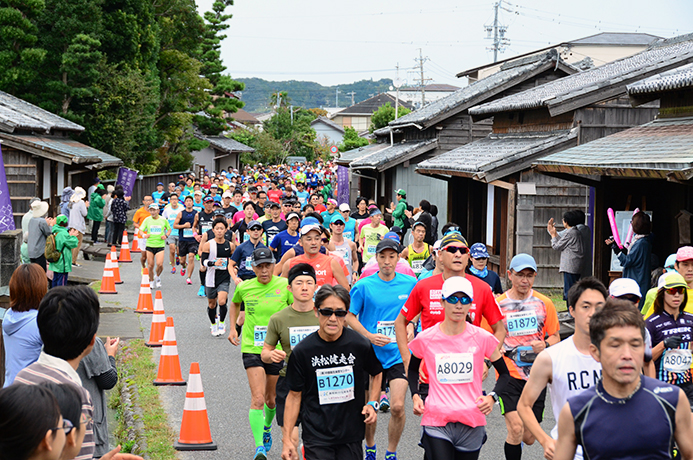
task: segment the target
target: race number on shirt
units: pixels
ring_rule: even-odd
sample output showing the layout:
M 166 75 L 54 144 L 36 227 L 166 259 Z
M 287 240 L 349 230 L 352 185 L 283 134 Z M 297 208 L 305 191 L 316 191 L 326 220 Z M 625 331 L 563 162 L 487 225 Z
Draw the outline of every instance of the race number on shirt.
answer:
M 247 256 L 245 262 L 245 266 L 246 270 L 252 271 L 252 256 Z
M 670 349 L 665 352 L 663 359 L 663 366 L 665 371 L 675 373 L 680 373 L 688 371 L 691 368 L 692 358 L 691 350 L 687 349 Z
M 153 236 L 156 235 L 161 235 L 162 233 L 162 227 L 160 226 L 153 226 L 149 228 L 149 234 Z
M 187 229 L 183 229 L 183 238 L 192 238 L 193 236 L 193 230 L 190 228 L 185 228 Z
M 441 384 L 446 384 L 469 383 L 473 381 L 473 353 L 450 353 L 448 354 L 436 354 L 435 358 L 436 372 L 436 377 Z
M 537 316 L 535 311 L 527 311 L 525 312 L 511 312 L 506 314 L 508 334 L 510 336 L 518 336 L 531 335 L 538 332 L 538 325 Z
M 376 246 L 370 246 L 370 244 L 367 248 L 367 253 L 370 255 L 374 255 L 376 250 Z
M 390 340 L 391 343 L 397 342 L 396 341 L 394 321 L 377 321 L 377 333 L 387 336 Z
M 316 372 L 320 405 L 343 403 L 354 399 L 354 379 L 353 366 L 344 366 L 342 367 L 323 369 L 317 369 Z
M 254 326 L 254 346 L 256 346 L 260 347 L 264 346 L 265 339 L 267 332 L 267 326 Z
M 415 274 L 419 274 L 422 272 L 423 268 L 424 260 L 414 260 L 412 263 L 412 270 L 413 270 Z
M 306 337 L 319 329 L 319 326 L 306 326 L 304 327 L 290 327 L 289 330 L 290 340 L 290 344 L 291 348 L 295 347 L 299 343 Z

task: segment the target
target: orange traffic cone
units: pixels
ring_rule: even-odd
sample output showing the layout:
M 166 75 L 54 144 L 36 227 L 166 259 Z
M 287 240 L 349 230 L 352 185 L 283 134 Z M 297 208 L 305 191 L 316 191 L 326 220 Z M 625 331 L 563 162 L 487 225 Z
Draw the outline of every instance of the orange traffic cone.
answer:
M 139 237 L 138 239 L 139 230 L 137 229 L 136 228 L 133 234 L 133 243 L 131 251 L 133 253 L 141 253 L 141 249 L 139 247 Z
M 127 263 L 132 262 L 127 234 L 127 231 L 123 231 L 123 237 L 121 243 L 121 248 L 120 253 L 119 262 L 123 263 Z
M 150 283 L 148 275 L 148 269 L 144 267 L 143 271 L 140 290 L 139 295 L 137 307 L 135 311 L 137 313 L 144 313 L 149 314 L 153 313 L 153 309 Z
M 186 383 L 182 377 L 180 364 L 176 342 L 173 318 L 167 316 L 166 324 L 160 358 L 157 377 L 153 382 L 154 385 L 185 385 Z
M 115 246 L 112 246 L 111 251 L 108 257 L 110 257 L 111 261 L 111 266 L 114 276 L 115 284 L 123 284 L 120 274 L 118 263 L 118 259 Z
M 181 451 L 202 450 L 216 450 L 217 446 L 212 439 L 211 434 L 199 367 L 199 363 L 193 362 L 190 367 L 189 380 L 186 391 L 186 397 L 181 425 L 179 440 L 174 443 L 174 448 Z
M 153 313 L 149 341 L 145 343 L 146 346 L 153 347 L 158 347 L 162 346 L 164 337 L 166 320 L 165 315 L 161 291 L 156 291 L 154 305 L 154 311 Z
M 104 269 L 102 277 L 102 282 L 101 287 L 99 291 L 100 294 L 117 294 L 115 286 L 115 280 L 112 268 L 111 260 L 110 255 L 106 257 Z

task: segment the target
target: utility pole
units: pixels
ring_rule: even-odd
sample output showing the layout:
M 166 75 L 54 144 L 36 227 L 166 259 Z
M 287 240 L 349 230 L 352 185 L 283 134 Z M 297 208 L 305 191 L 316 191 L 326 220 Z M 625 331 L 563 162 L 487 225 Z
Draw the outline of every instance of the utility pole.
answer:
M 339 107 L 339 93 L 341 93 L 341 89 L 340 91 L 337 87 L 336 92 L 336 101 L 335 106 L 338 107 Z
M 424 62 L 429 59 L 422 56 L 422 50 L 423 49 L 419 48 L 419 58 L 415 58 L 415 63 L 416 61 L 420 72 L 420 77 L 417 81 L 419 82 L 421 93 L 421 107 L 425 106 L 425 90 L 426 82 L 432 80 L 431 78 L 424 78 Z
M 354 103 L 354 95 L 357 94 L 353 91 L 350 92 L 345 94 L 352 96 L 351 97 L 351 104 L 353 107 Z
M 504 38 L 507 30 L 507 26 L 501 25 L 499 22 L 499 11 L 502 7 L 502 0 L 498 0 L 494 5 L 494 21 L 492 26 L 484 26 L 487 33 L 487 39 L 493 39 L 493 45 L 489 49 L 493 50 L 494 56 L 493 62 L 497 62 L 498 58 L 498 51 L 503 52 L 509 43 L 509 39 Z

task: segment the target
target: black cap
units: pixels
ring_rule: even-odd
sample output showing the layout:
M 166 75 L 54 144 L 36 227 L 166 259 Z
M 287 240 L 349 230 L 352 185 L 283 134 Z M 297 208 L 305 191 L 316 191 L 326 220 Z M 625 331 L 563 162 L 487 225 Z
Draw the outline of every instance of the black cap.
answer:
M 276 202 L 272 201 L 271 200 L 269 204 L 270 208 L 275 207 L 280 208 L 280 205 Z
M 384 238 L 386 239 L 381 240 L 376 247 L 376 253 L 380 253 L 386 249 L 390 249 L 394 250 L 398 253 L 402 252 L 401 251 L 400 246 L 395 240 L 388 238 Z
M 272 263 L 272 264 L 276 262 L 274 257 L 271 251 L 268 248 L 264 247 L 263 248 L 259 248 L 253 251 L 253 260 L 252 265 L 257 266 L 264 263 Z

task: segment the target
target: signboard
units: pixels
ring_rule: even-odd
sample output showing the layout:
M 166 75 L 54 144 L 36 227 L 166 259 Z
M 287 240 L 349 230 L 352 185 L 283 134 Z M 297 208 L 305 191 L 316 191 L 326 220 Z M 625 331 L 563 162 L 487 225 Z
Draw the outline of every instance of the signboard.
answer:
M 333 146 L 330 147 L 330 151 L 331 153 L 336 155 L 338 152 L 338 147 L 333 145 Z
M 16 230 L 11 202 L 2 155 L 2 151 L 0 146 L 0 226 L 0 233 L 10 230 Z
M 349 167 L 339 165 L 337 168 L 337 182 L 338 180 L 337 198 L 338 204 L 349 203 Z
M 118 173 L 117 179 L 116 181 L 116 185 L 122 185 L 124 190 L 124 196 L 132 196 L 135 182 L 137 178 L 138 172 L 124 167 L 120 167 Z

